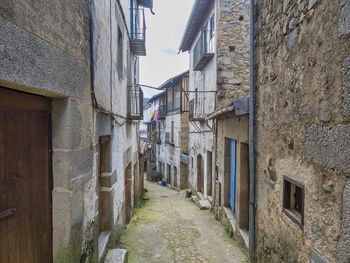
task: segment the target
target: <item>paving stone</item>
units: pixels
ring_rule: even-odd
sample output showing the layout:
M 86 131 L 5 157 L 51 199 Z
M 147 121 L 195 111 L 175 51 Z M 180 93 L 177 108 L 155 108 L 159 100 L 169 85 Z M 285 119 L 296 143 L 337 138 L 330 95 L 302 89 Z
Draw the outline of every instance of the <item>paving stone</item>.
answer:
M 122 248 L 127 249 L 130 262 L 193 262 L 197 263 L 202 262 L 249 262 L 243 251 L 233 239 L 229 239 L 223 225 L 218 221 L 216 221 L 213 214 L 208 211 L 199 210 L 194 204 L 181 193 L 159 185 L 155 183 L 145 182 L 145 186 L 149 189 L 150 199 L 144 206 L 137 210 L 129 225 L 121 239 Z M 162 198 L 162 196 L 167 196 L 167 198 Z M 140 218 L 145 219 L 140 222 Z
M 105 263 L 126 263 L 128 262 L 127 251 L 124 249 L 112 249 L 111 251 L 110 249 L 106 257 Z

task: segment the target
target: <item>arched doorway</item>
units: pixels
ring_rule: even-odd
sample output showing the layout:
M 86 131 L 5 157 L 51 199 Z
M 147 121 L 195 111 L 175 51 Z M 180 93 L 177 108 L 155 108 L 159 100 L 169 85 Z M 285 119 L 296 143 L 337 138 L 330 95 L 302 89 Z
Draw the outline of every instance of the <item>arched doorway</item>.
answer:
M 204 193 L 204 164 L 202 156 L 200 154 L 198 155 L 197 156 L 197 191 L 199 192 Z

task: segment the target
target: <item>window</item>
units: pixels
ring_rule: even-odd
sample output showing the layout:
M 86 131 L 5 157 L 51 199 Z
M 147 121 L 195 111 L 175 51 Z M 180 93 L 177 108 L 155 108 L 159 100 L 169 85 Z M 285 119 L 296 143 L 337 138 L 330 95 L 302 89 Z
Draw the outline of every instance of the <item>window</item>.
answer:
M 193 157 L 191 157 L 191 167 L 193 170 Z
M 285 214 L 301 227 L 303 227 L 304 215 L 304 186 L 301 184 L 285 176 L 284 179 L 283 205 L 283 210 Z
M 120 74 L 121 73 L 123 72 L 123 36 L 121 31 L 119 27 L 118 28 L 118 51 L 117 64 L 117 68 Z
M 171 124 L 171 143 L 174 143 L 174 121 L 172 121 Z
M 214 35 L 215 31 L 215 25 L 214 14 L 210 19 L 209 26 L 210 33 L 210 37 L 211 39 Z

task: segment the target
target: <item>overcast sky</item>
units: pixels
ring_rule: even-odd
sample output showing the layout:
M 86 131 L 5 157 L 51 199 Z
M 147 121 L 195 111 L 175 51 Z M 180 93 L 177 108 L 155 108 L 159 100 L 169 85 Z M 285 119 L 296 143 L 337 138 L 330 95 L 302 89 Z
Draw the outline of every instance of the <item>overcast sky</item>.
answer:
M 189 68 L 188 52 L 177 54 L 180 44 L 194 0 L 155 0 L 153 10 L 156 14 L 152 15 L 148 9 L 145 10 L 146 16 L 146 24 L 147 28 L 146 35 L 146 47 L 147 57 L 140 57 L 140 84 L 144 84 L 157 87 L 171 77 L 183 72 Z M 146 97 L 150 97 L 159 91 L 143 88 L 145 98 Z

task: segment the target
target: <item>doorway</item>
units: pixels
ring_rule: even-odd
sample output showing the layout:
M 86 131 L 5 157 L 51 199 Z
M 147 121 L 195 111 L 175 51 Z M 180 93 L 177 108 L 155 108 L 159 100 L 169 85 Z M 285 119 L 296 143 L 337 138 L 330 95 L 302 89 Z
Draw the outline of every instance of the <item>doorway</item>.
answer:
M 98 179 L 98 221 L 98 232 L 100 233 L 106 230 L 106 226 L 109 220 L 110 214 L 110 210 L 108 206 L 111 198 L 110 193 L 107 189 L 111 186 L 105 183 L 109 180 L 104 180 L 104 174 L 107 173 L 107 174 L 111 172 L 111 136 L 100 136 L 98 146 L 98 170 L 99 174 Z
M 132 174 L 131 169 L 132 167 L 130 162 L 129 164 L 125 170 L 124 175 L 124 198 L 125 202 L 124 215 L 124 220 L 125 224 L 128 224 L 131 218 L 132 214 L 132 196 L 131 198 L 132 190 Z
M 212 153 L 211 151 L 207 151 L 207 195 L 210 196 L 212 195 Z
M 204 193 L 204 164 L 202 156 L 200 155 L 201 154 L 197 155 L 197 191 Z
M 170 186 L 171 184 L 171 166 L 168 164 L 167 163 L 168 173 L 167 180 L 168 178 L 167 182 Z
M 52 262 L 52 225 L 51 196 L 52 188 L 51 165 L 51 133 L 50 126 L 51 118 L 50 114 L 51 106 L 51 101 L 44 97 L 13 91 L 0 87 L 0 207 L 0 262 Z
M 234 215 L 236 215 L 236 205 L 237 195 L 236 188 L 237 190 L 236 184 L 237 186 L 236 169 L 236 147 L 237 145 L 236 140 L 231 139 L 230 142 L 230 187 L 229 196 L 230 206 Z
M 133 183 L 134 189 L 134 204 L 137 204 L 138 203 L 139 193 L 139 184 L 137 168 L 137 163 L 135 163 L 134 166 L 134 185 Z
M 184 189 L 187 188 L 187 183 L 188 169 L 188 165 L 185 164 L 181 162 L 180 167 L 180 189 Z
M 177 168 L 178 167 L 174 166 L 174 187 L 177 187 Z
M 240 158 L 239 187 L 239 216 L 238 221 L 239 227 L 243 229 L 248 230 L 249 226 L 249 195 L 250 187 L 249 164 L 249 144 L 245 143 L 240 143 L 240 153 L 239 160 Z

